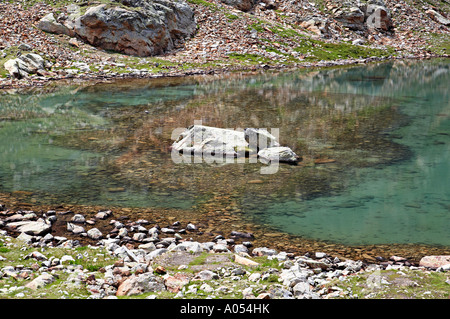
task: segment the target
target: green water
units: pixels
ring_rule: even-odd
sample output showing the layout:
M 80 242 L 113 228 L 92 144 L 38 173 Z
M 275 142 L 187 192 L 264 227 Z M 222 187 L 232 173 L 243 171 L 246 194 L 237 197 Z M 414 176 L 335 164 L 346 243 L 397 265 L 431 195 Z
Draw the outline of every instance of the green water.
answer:
M 33 200 L 38 203 L 65 203 L 135 207 L 160 207 L 202 210 L 203 204 L 212 203 L 213 211 L 227 204 L 254 223 L 267 224 L 278 230 L 307 238 L 350 244 L 415 243 L 450 246 L 450 175 L 450 107 L 448 90 L 450 76 L 448 59 L 390 63 L 334 69 L 229 76 L 127 81 L 104 84 L 73 85 L 45 91 L 36 90 L 0 95 L 0 192 L 29 191 Z M 260 175 L 261 163 L 209 164 L 174 164 L 170 156 L 171 134 L 174 129 L 191 125 L 196 120 L 202 120 L 203 124 L 227 128 L 259 127 L 280 129 L 280 143 L 290 147 L 305 159 L 300 166 L 281 165 L 275 175 Z M 316 158 L 333 158 L 334 162 L 326 164 L 313 164 Z M 227 203 L 216 199 L 219 195 L 227 195 Z
M 402 112 L 410 117 L 410 124 L 393 132 L 394 140 L 409 147 L 413 153 L 410 158 L 390 166 L 361 169 L 355 172 L 352 177 L 351 186 L 338 196 L 325 196 L 306 201 L 291 199 L 280 202 L 268 204 L 264 214 L 265 221 L 284 231 L 305 236 L 309 238 L 324 239 L 346 244 L 406 243 L 450 245 L 450 107 L 448 93 L 443 91 L 448 89 L 449 79 L 448 75 L 425 89 L 416 87 L 404 91 L 409 96 L 399 106 Z

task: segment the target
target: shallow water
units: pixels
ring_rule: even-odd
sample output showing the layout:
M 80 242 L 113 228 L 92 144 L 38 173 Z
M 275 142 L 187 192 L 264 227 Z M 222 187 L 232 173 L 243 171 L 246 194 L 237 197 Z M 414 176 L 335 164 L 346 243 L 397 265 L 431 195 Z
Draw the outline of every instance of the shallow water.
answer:
M 403 244 L 415 243 L 450 246 L 450 190 L 448 186 L 450 166 L 450 140 L 449 60 L 401 62 L 323 70 L 305 70 L 293 72 L 174 79 L 119 81 L 114 83 L 73 85 L 45 91 L 36 90 L 0 96 L 0 192 L 28 191 L 32 203 L 66 203 L 96 205 L 117 205 L 127 207 L 162 207 L 192 210 L 201 214 L 222 210 L 240 215 L 251 223 L 266 224 L 275 229 L 302 237 L 351 245 L 396 243 Z M 281 165 L 275 174 L 261 174 L 262 163 L 205 164 L 177 164 L 172 161 L 169 147 L 173 141 L 170 136 L 175 128 L 191 126 L 198 119 L 205 125 L 229 128 L 259 127 L 279 129 L 280 142 L 304 157 L 299 166 Z M 319 164 L 317 159 L 333 159 L 329 163 Z

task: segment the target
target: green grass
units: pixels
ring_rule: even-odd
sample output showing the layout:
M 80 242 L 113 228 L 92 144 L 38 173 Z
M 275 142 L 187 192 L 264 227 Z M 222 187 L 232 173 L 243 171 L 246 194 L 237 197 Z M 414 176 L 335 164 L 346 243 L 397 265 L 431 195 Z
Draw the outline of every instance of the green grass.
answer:
M 387 49 L 388 50 L 376 49 L 354 45 L 347 43 L 328 43 L 317 40 L 309 39 L 305 39 L 300 41 L 298 46 L 294 50 L 304 55 L 306 61 L 311 61 L 332 60 L 354 58 L 366 58 L 374 56 L 377 57 L 387 57 L 395 54 L 395 50 L 391 48 Z
M 207 7 L 211 9 L 217 9 L 217 6 L 214 4 L 210 2 L 203 0 L 188 0 L 186 1 L 192 4 L 201 5 Z
M 434 53 L 439 55 L 443 55 L 450 54 L 450 35 L 446 34 L 441 34 L 429 33 L 428 36 L 430 45 L 428 47 L 429 50 Z
M 68 5 L 72 3 L 74 3 L 74 1 L 66 0 L 27 0 L 25 1 L 20 1 L 20 3 L 22 6 L 26 8 L 31 7 L 39 3 L 43 3 L 54 7 L 60 7 Z M 7 1 L 10 3 L 17 4 L 18 1 L 10 0 Z
M 97 272 L 95 276 L 98 278 L 100 268 L 113 263 L 116 259 L 111 257 L 105 250 L 86 247 L 82 247 L 73 249 L 55 248 L 44 248 L 44 249 L 27 246 L 17 239 L 7 240 L 0 237 L 0 251 L 1 255 L 5 260 L 0 260 L 0 269 L 7 266 L 14 266 L 21 265 L 26 268 L 28 268 L 35 264 L 41 265 L 42 261 L 38 261 L 32 258 L 24 258 L 34 251 L 38 251 L 48 258 L 54 257 L 59 259 L 65 255 L 71 255 L 75 261 L 69 263 L 73 265 L 80 265 L 89 272 Z M 32 278 L 22 278 L 4 277 L 0 278 L 0 289 L 8 288 L 15 286 L 20 288 L 14 291 L 0 294 L 0 298 L 14 298 L 17 293 L 22 292 L 25 294 L 25 298 L 30 299 L 36 298 L 55 299 L 65 296 L 69 298 L 85 298 L 91 295 L 84 287 L 76 286 L 71 285 L 68 281 L 70 273 L 63 271 L 57 271 L 54 275 L 56 280 L 42 289 L 38 289 L 34 291 L 24 286 L 40 274 L 34 271 Z M 78 258 L 81 254 L 82 258 Z
M 426 273 L 422 271 L 410 270 L 396 271 L 398 270 L 383 270 L 372 273 L 368 273 L 360 275 L 353 275 L 348 277 L 344 280 L 335 280 L 326 286 L 337 286 L 345 290 L 351 290 L 353 294 L 360 298 L 383 299 L 448 299 L 450 296 L 450 285 L 446 282 L 448 274 L 440 272 L 434 272 Z
M 235 20 L 237 20 L 241 18 L 237 15 L 226 12 L 224 14 L 228 19 L 231 22 Z

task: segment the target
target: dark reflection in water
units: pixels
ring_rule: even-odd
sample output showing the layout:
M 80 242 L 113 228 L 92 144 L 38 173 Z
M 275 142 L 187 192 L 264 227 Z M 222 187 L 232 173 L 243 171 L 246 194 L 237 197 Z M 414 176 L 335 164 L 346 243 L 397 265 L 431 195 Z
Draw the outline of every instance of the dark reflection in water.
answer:
M 302 237 L 348 244 L 419 243 L 450 246 L 448 231 L 450 224 L 449 163 L 450 109 L 448 96 L 449 72 L 448 60 L 388 63 L 350 68 L 222 77 L 201 77 L 181 79 L 139 80 L 63 87 L 45 92 L 33 91 L 0 96 L 0 187 L 2 191 L 30 191 L 32 200 L 37 203 L 62 203 L 117 205 L 127 207 L 163 207 L 193 210 L 203 215 L 220 210 L 238 214 L 250 223 L 266 224 L 275 229 Z M 174 164 L 169 150 L 173 129 L 191 126 L 198 119 L 205 125 L 227 128 L 279 128 L 280 142 L 303 156 L 303 162 L 297 166 L 281 165 L 276 174 L 261 175 L 262 163 L 204 164 Z

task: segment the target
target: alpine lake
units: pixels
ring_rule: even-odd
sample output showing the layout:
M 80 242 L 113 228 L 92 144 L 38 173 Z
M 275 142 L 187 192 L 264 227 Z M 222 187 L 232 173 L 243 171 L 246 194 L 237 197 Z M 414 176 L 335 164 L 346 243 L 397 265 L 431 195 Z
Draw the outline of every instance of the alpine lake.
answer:
M 345 258 L 373 260 L 377 257 L 402 256 L 416 261 L 424 255 L 450 254 L 450 59 L 407 60 L 332 68 L 237 73 L 233 74 L 92 82 L 60 82 L 40 88 L 3 91 L 0 96 L 0 202 L 9 208 L 38 211 L 63 210 L 92 214 L 102 209 L 112 209 L 115 218 L 136 220 L 142 218 L 164 227 L 176 221 L 195 223 L 200 231 L 188 235 L 200 241 L 210 241 L 220 233 L 227 238 L 232 230 L 254 233 L 254 246 L 265 246 L 288 252 L 320 251 Z M 203 162 L 175 163 L 170 147 L 174 141 L 173 131 L 192 126 L 196 120 L 207 126 L 236 129 L 249 127 L 279 130 L 279 144 L 289 147 L 303 159 L 296 165 L 280 164 L 275 174 L 261 174 L 265 165 L 251 157 L 244 161 L 207 163 Z

